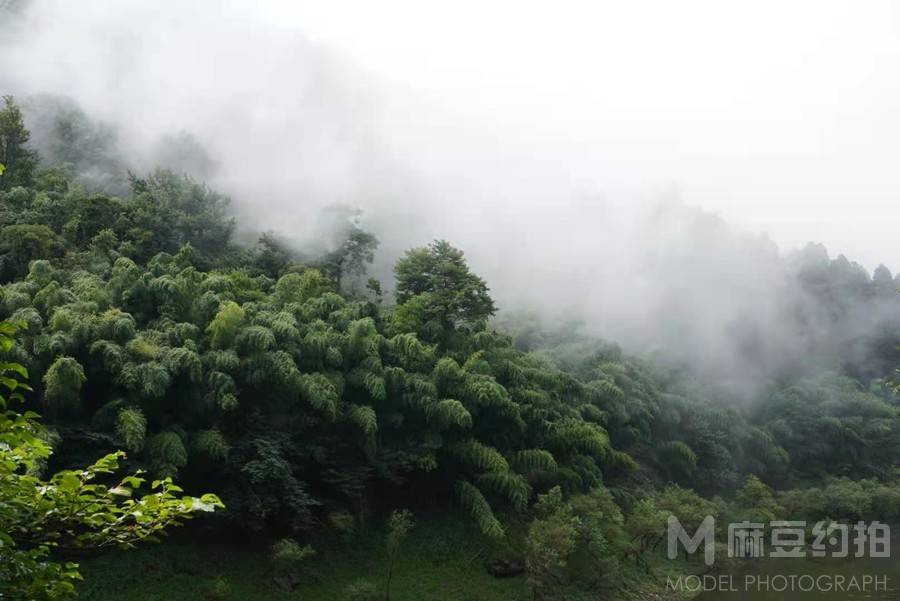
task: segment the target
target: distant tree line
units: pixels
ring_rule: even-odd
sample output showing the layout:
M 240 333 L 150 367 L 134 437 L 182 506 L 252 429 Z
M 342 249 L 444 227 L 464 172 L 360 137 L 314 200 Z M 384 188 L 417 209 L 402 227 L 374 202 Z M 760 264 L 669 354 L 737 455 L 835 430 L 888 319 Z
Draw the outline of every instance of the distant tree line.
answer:
M 228 510 L 216 513 L 231 526 L 277 538 L 310 538 L 323 531 L 350 533 L 399 508 L 464 511 L 489 537 L 502 537 L 516 521 L 529 523 L 522 547 L 535 595 L 573 578 L 567 571 L 582 553 L 600 562 L 585 587 L 615 583 L 621 562 L 638 561 L 657 544 L 668 511 L 686 520 L 721 508 L 697 495 L 729 494 L 741 486 L 762 490 L 780 516 L 795 507 L 815 516 L 834 510 L 775 490 L 817 480 L 824 491 L 877 490 L 881 496 L 869 514 L 888 513 L 900 448 L 900 408 L 888 381 L 860 371 L 818 372 L 771 384 L 755 402 L 736 405 L 728 395 L 665 363 L 627 356 L 612 344 L 571 333 L 527 332 L 527 324 L 513 324 L 514 337 L 491 324 L 496 308 L 486 282 L 468 268 L 463 252 L 442 240 L 409 251 L 395 264 L 394 302 L 383 300 L 380 283 L 367 276 L 379 241 L 349 214 L 339 242 L 320 258 L 299 257 L 271 233 L 249 248 L 236 243 L 227 199 L 198 181 L 163 170 L 129 177 L 125 195 L 87 190 L 66 165 L 42 164 L 31 150 L 19 108 L 8 98 L 0 122 L 0 271 L 0 318 L 22 324 L 18 344 L 3 350 L 4 359 L 26 367 L 31 390 L 26 402 L 49 423 L 50 469 L 74 467 L 120 449 L 128 451 L 127 467 L 147 470 L 153 479 L 178 478 L 185 487 L 218 492 Z M 879 269 L 872 280 L 845 261 L 830 262 L 810 260 L 798 272 L 824 311 L 850 311 L 857 296 L 893 294 L 891 274 Z M 898 338 L 886 331 L 882 359 L 890 362 Z M 82 162 L 77 143 L 65 153 L 70 165 Z

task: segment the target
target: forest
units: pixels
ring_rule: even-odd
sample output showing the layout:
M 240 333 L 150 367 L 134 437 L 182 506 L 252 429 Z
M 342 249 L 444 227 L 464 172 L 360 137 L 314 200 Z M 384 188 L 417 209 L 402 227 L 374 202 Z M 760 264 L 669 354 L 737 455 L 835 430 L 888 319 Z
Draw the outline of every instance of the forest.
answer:
M 444 587 L 451 578 L 469 579 L 481 590 L 465 599 L 618 599 L 650 591 L 670 566 L 661 543 L 669 514 L 696 530 L 703 517 L 900 522 L 900 402 L 894 377 L 900 358 L 900 298 L 897 281 L 883 265 L 873 272 L 811 244 L 784 268 L 803 299 L 778 308 L 808 345 L 790 361 L 772 368 L 756 390 L 740 392 L 665 354 L 631 354 L 568 320 L 550 324 L 496 306 L 488 283 L 470 268 L 463 250 L 442 239 L 406 251 L 394 265 L 392 281 L 380 281 L 368 272 L 381 240 L 361 225 L 358 211 L 343 206 L 336 241 L 320 254 L 303 253 L 274 231 L 243 240 L 229 199 L 197 178 L 169 169 L 132 173 L 107 152 L 103 131 L 78 111 L 60 111 L 50 123 L 53 143 L 36 152 L 17 99 L 7 96 L 0 112 L 0 368 L 6 393 L 0 416 L 0 599 L 117 598 L 115 586 L 136 588 L 133 599 L 458 599 Z M 234 572 L 226 561 L 182 572 L 159 558 L 205 556 L 211 548 L 238 549 L 252 569 Z M 148 566 L 189 575 L 191 590 L 166 590 L 165 578 L 145 574 Z M 818 352 L 825 340 L 842 344 L 840 356 L 823 358 Z M 346 556 L 349 566 L 336 577 L 329 566 Z

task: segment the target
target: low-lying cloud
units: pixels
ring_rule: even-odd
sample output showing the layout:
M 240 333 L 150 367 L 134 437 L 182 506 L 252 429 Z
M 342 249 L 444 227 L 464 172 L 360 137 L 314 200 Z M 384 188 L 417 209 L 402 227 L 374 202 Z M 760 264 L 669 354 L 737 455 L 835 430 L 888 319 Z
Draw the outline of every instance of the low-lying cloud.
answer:
M 563 92 L 591 74 L 576 67 L 593 63 L 575 55 L 564 75 L 553 76 L 554 61 L 532 54 L 536 83 L 527 85 L 520 63 L 505 88 L 497 64 L 522 59 L 510 51 L 484 54 L 485 71 L 449 93 L 448 59 L 431 70 L 411 58 L 387 74 L 358 55 L 360 47 L 345 49 L 334 36 L 313 36 L 297 13 L 278 5 L 203 1 L 165 5 L 127 0 L 113 3 L 28 0 L 0 4 L 0 91 L 22 98 L 38 145 L 50 153 L 54 113 L 75 105 L 89 116 L 105 151 L 96 159 L 111 169 L 148 170 L 158 165 L 199 175 L 232 196 L 246 239 L 272 228 L 301 248 L 314 248 L 329 237 L 330 205 L 348 205 L 364 209 L 363 223 L 383 240 L 374 272 L 389 279 L 391 263 L 404 249 L 440 236 L 465 249 L 474 268 L 487 278 L 502 309 L 531 311 L 549 321 L 581 320 L 588 332 L 617 340 L 631 350 L 672 352 L 738 388 L 753 387 L 788 366 L 846 357 L 848 345 L 876 331 L 897 308 L 892 298 L 836 329 L 832 316 L 820 315 L 797 280 L 792 262 L 763 232 L 747 233 L 767 221 L 791 226 L 789 243 L 816 237 L 817 229 L 804 230 L 802 207 L 779 221 L 776 199 L 792 193 L 805 198 L 810 191 L 796 188 L 805 171 L 773 181 L 773 159 L 803 136 L 804 128 L 785 130 L 784 139 L 753 137 L 728 144 L 715 123 L 728 124 L 728 93 L 741 113 L 740 71 L 723 78 L 734 89 L 720 97 L 712 94 L 709 119 L 700 119 L 690 100 L 710 90 L 694 68 L 669 74 L 674 109 L 653 118 L 656 102 L 636 93 L 632 109 L 621 106 L 629 96 L 611 87 L 653 70 L 653 53 L 636 56 L 630 74 L 626 55 L 620 64 L 596 62 L 610 87 L 607 102 L 575 101 Z M 745 197 L 744 184 L 761 196 L 759 222 L 730 225 L 715 214 L 685 203 L 698 202 L 718 210 L 708 195 L 723 190 Z M 747 171 L 709 170 L 709 189 L 697 185 L 705 168 L 742 155 L 771 179 L 747 183 Z M 693 141 L 683 153 L 674 142 L 696 120 L 699 139 L 711 142 L 706 156 Z M 738 54 L 736 64 L 755 85 L 769 85 L 746 52 Z M 107 174 L 87 166 L 82 174 L 87 185 L 108 186 Z M 641 142 L 655 127 L 673 146 L 660 148 Z M 829 8 L 814 25 L 825 33 L 839 13 Z M 737 132 L 751 133 L 760 114 L 750 109 Z M 599 99 L 605 83 L 598 81 L 589 90 Z M 809 322 L 796 329 L 797 306 Z M 470 47 L 463 64 L 480 64 Z M 656 94 L 655 83 L 634 89 Z M 576 44 L 562 49 L 574 53 L 586 49 Z M 872 165 L 859 169 L 860 177 L 871 174 Z M 782 183 L 783 193 L 764 195 Z M 405 35 L 400 27 L 383 35 Z M 633 125 L 633 136 L 617 120 Z M 681 86 L 697 86 L 693 96 Z M 643 114 L 651 122 L 634 125 Z M 698 190 L 700 198 L 681 197 Z

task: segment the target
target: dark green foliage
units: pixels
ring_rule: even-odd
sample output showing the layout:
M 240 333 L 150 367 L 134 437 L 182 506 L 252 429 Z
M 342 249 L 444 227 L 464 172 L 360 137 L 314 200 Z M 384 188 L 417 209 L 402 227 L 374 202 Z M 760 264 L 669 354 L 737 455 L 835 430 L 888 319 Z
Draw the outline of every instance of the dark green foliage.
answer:
M 232 590 L 230 585 L 228 579 L 221 575 L 218 575 L 205 586 L 202 592 L 204 598 L 210 601 L 225 601 L 231 597 Z
M 143 449 L 146 435 L 146 431 L 147 425 L 146 420 L 139 408 L 127 407 L 119 411 L 116 419 L 115 430 L 116 435 L 122 441 L 123 447 L 132 452 L 139 452 Z
M 755 417 L 771 434 L 771 443 L 783 448 L 792 465 L 806 474 L 818 477 L 829 475 L 844 475 L 857 478 L 874 476 L 884 478 L 893 476 L 900 450 L 900 408 L 895 397 L 883 389 L 877 392 L 866 391 L 855 380 L 827 373 L 816 378 L 801 380 L 792 386 L 776 392 L 766 401 Z
M 408 537 L 414 525 L 411 512 L 405 510 L 393 511 L 388 521 L 388 533 L 386 539 L 386 543 L 388 559 L 388 571 L 385 586 L 385 601 L 390 601 L 391 595 L 391 587 L 396 559 L 403 541 Z
M 582 408 L 580 414 L 588 422 L 603 424 L 613 446 L 653 469 L 660 482 L 674 482 L 709 494 L 724 493 L 736 487 L 747 474 L 757 474 L 772 485 L 788 486 L 810 478 L 818 479 L 828 475 L 892 478 L 900 448 L 900 401 L 882 380 L 873 380 L 867 390 L 855 379 L 827 372 L 772 387 L 753 400 L 738 397 L 698 381 L 689 371 L 625 357 L 619 350 L 597 341 L 567 333 L 564 344 L 546 349 L 560 367 L 587 381 L 594 394 L 593 403 L 603 413 L 594 419 L 595 411 Z M 577 421 L 572 432 L 563 438 L 572 445 L 587 426 Z M 614 450 L 607 462 L 630 461 Z M 555 451 L 552 437 L 546 443 Z
M 192 438 L 192 451 L 208 459 L 215 461 L 222 461 L 226 460 L 230 449 L 227 441 L 218 429 L 211 429 L 209 430 L 202 430 L 195 433 Z
M 27 272 L 28 266 L 32 261 L 56 257 L 62 254 L 63 247 L 55 233 L 45 225 L 37 224 L 17 224 L 5 226 L 0 230 L 0 277 L 4 282 L 23 277 Z
M 35 260 L 26 278 L 3 289 L 6 312 L 29 322 L 29 363 L 44 373 L 42 391 L 54 417 L 115 438 L 158 475 L 180 475 L 222 488 L 236 518 L 256 529 L 286 520 L 297 529 L 312 528 L 324 515 L 339 511 L 367 511 L 375 484 L 398 484 L 436 472 L 447 487 L 465 491 L 460 500 L 490 533 L 501 532 L 490 505 L 522 512 L 527 506 L 533 485 L 542 488 L 564 480 L 568 489 L 585 489 L 602 480 L 602 471 L 613 457 L 607 435 L 598 413 L 587 411 L 597 396 L 592 387 L 512 348 L 510 339 L 485 328 L 486 312 L 462 321 L 452 318 L 453 352 L 422 341 L 415 331 L 397 332 L 373 303 L 336 295 L 334 281 L 313 268 L 288 272 L 275 281 L 237 267 L 203 272 L 201 250 L 213 242 L 191 236 L 177 253 L 161 252 L 141 263 L 147 248 L 165 247 L 173 242 L 125 229 L 102 254 L 93 250 L 97 236 L 86 242 L 92 231 L 113 231 L 123 217 L 102 209 L 76 221 L 91 224 L 85 234 L 71 228 L 63 270 L 47 260 Z M 120 202 L 126 213 L 132 202 L 148 211 L 150 194 L 177 216 L 176 204 L 188 203 L 181 221 L 193 223 L 192 211 L 215 221 L 217 212 L 201 199 L 215 196 L 189 183 L 160 174 L 134 183 L 136 194 Z M 455 251 L 440 244 L 434 246 L 436 265 L 461 282 L 463 297 L 481 286 Z M 228 223 L 220 226 L 220 244 L 228 244 Z M 509 457 L 517 459 L 516 473 L 510 469 Z M 174 200 L 162 202 L 161 194 L 173 194 Z
M 61 96 L 41 95 L 29 97 L 24 106 L 26 118 L 33 131 L 32 142 L 40 150 L 43 169 L 37 172 L 36 179 L 46 187 L 51 180 L 65 186 L 65 179 L 74 173 L 77 183 L 89 190 L 120 196 L 128 193 L 127 167 L 123 160 L 124 154 L 119 146 L 116 130 L 106 123 L 95 121 L 69 99 Z
M 477 484 L 484 489 L 489 490 L 509 501 L 517 510 L 524 511 L 528 506 L 531 494 L 531 489 L 525 478 L 521 475 L 505 471 L 485 473 L 477 477 Z
M 763 516 L 783 514 L 789 504 L 808 514 L 856 515 L 838 499 L 872 492 L 867 514 L 892 515 L 896 458 L 900 452 L 900 404 L 890 387 L 854 368 L 854 376 L 829 374 L 779 379 L 763 391 L 741 397 L 698 381 L 691 370 L 659 360 L 630 357 L 613 345 L 581 335 L 571 325 L 551 333 L 513 322 L 508 329 L 524 331 L 515 341 L 489 321 L 496 309 L 485 282 L 469 269 L 462 252 L 443 241 L 409 251 L 396 263 L 396 306 L 364 294 L 362 287 L 378 241 L 352 215 L 327 254 L 302 263 L 287 243 L 268 233 L 251 249 L 235 244 L 227 199 L 198 182 L 163 171 L 132 179 L 120 197 L 86 191 L 62 169 L 38 173 L 23 186 L 0 188 L 0 317 L 23 321 L 22 347 L 7 352 L 30 369 L 32 384 L 69 452 L 89 453 L 96 444 L 125 446 L 133 461 L 158 477 L 178 474 L 187 484 L 222 491 L 231 526 L 293 541 L 330 528 L 347 537 L 396 507 L 452 499 L 488 537 L 499 538 L 527 521 L 529 568 L 535 590 L 548 597 L 548 583 L 568 581 L 592 591 L 619 581 L 623 561 L 640 561 L 658 541 L 669 512 L 690 524 L 718 508 L 697 495 L 741 493 L 734 506 Z M 847 261 L 797 268 L 807 289 L 833 295 L 835 312 L 849 311 L 848 297 L 887 293 L 889 275 L 882 269 L 871 282 Z M 863 484 L 838 479 L 822 485 L 820 504 L 769 489 L 828 475 L 872 478 Z M 75 149 L 89 136 L 74 119 L 58 133 L 71 144 L 55 153 L 74 164 L 85 159 Z M 296 556 L 305 546 L 290 541 L 279 556 Z M 578 566 L 589 563 L 596 578 L 580 579 Z
M 775 494 L 776 500 L 775 506 L 781 509 L 783 515 L 790 515 L 811 521 L 831 519 L 850 523 L 854 523 L 861 520 L 869 522 L 876 520 L 892 524 L 900 518 L 900 486 L 896 482 L 890 483 L 880 482 L 874 479 L 852 480 L 848 478 L 832 478 L 814 486 L 798 488 Z
M 555 487 L 546 494 L 539 497 L 539 501 L 535 508 L 536 518 L 530 524 L 525 546 L 525 559 L 528 583 L 532 590 L 534 599 L 543 600 L 554 597 L 552 592 L 567 582 L 567 572 L 569 557 L 575 550 L 581 521 L 574 513 L 570 504 L 563 502 L 563 493 L 559 487 Z
M 0 192 L 11 190 L 19 186 L 29 186 L 33 183 L 34 173 L 38 165 L 38 157 L 36 152 L 27 147 L 31 134 L 25 127 L 21 111 L 11 96 L 3 96 L 3 108 L 0 108 L 0 164 L 4 165 L 4 170 L 0 178 Z
M 483 532 L 489 536 L 496 537 L 503 536 L 504 531 L 503 527 L 495 516 L 489 504 L 479 489 L 475 486 L 466 481 L 458 481 L 456 491 L 460 504 L 464 507 L 479 526 Z
M 346 601 L 379 601 L 380 598 L 377 586 L 371 582 L 366 580 L 357 580 L 347 585 L 343 590 L 343 596 Z
M 0 598 L 43 600 L 71 598 L 76 596 L 75 584 L 81 577 L 78 563 L 62 560 L 55 555 L 60 548 L 65 552 L 112 548 L 127 549 L 146 539 L 151 539 L 190 517 L 193 511 L 212 511 L 223 506 L 214 494 L 201 497 L 175 496 L 183 490 L 167 478 L 150 483 L 151 494 L 136 496 L 145 483 L 139 472 L 125 477 L 116 484 L 111 479 L 125 455 L 121 452 L 107 454 L 86 467 L 57 472 L 44 481 L 41 477 L 58 436 L 43 429 L 33 412 L 19 413 L 8 406 L 8 402 L 21 403 L 31 388 L 23 382 L 29 375 L 25 366 L 4 360 L 0 365 L 0 383 L 6 392 L 0 396 L 0 549 Z M 66 380 L 75 377 L 80 388 L 84 374 L 64 360 L 57 360 L 51 380 L 59 378 L 63 387 L 70 385 Z M 0 325 L 0 352 L 11 353 L 19 324 L 3 321 Z
M 411 328 L 426 340 L 447 342 L 447 337 L 459 327 L 477 324 L 486 320 L 495 313 L 496 309 L 484 281 L 468 269 L 462 252 L 441 239 L 426 247 L 411 249 L 397 264 L 395 269 L 398 310 L 397 326 L 401 329 Z
M 359 294 L 363 277 L 366 272 L 366 265 L 373 263 L 375 251 L 378 245 L 378 240 L 376 236 L 360 227 L 359 222 L 360 212 L 351 212 L 344 226 L 339 228 L 337 235 L 339 242 L 336 249 L 327 254 L 322 261 L 325 272 L 337 283 L 339 290 L 347 289 L 348 294 L 355 295 Z
M 174 252 L 189 243 L 196 252 L 197 261 L 201 264 L 208 264 L 227 252 L 235 222 L 227 216 L 228 199 L 186 176 L 179 176 L 167 171 L 158 171 L 143 179 L 134 178 L 132 182 L 134 192 L 130 204 L 130 226 L 125 233 L 133 240 L 134 250 L 138 258 L 148 259 L 159 252 Z
M 460 442 L 448 447 L 448 452 L 459 460 L 464 464 L 479 471 L 494 472 L 506 472 L 509 467 L 505 458 L 494 449 L 475 440 L 469 440 Z
M 74 412 L 80 409 L 80 391 L 86 379 L 82 366 L 73 357 L 58 357 L 48 368 L 43 378 L 44 390 L 44 398 L 53 414 L 60 414 Z
M 283 588 L 289 591 L 295 587 L 301 575 L 303 565 L 307 559 L 316 555 L 315 551 L 310 545 L 302 546 L 293 539 L 281 539 L 272 546 L 271 559 L 275 573 L 276 582 Z

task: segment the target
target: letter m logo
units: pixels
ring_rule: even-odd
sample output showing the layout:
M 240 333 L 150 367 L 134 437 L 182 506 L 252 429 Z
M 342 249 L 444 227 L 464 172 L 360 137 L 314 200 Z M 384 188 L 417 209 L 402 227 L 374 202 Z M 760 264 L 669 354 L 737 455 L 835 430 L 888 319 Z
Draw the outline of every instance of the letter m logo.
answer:
M 704 561 L 707 566 L 711 566 L 714 562 L 715 554 L 715 541 L 714 537 L 715 521 L 712 516 L 706 516 L 693 537 L 688 535 L 676 516 L 670 515 L 668 519 L 668 545 L 667 552 L 669 559 L 676 559 L 678 555 L 678 542 L 682 545 L 688 554 L 696 553 L 702 541 L 704 545 Z

